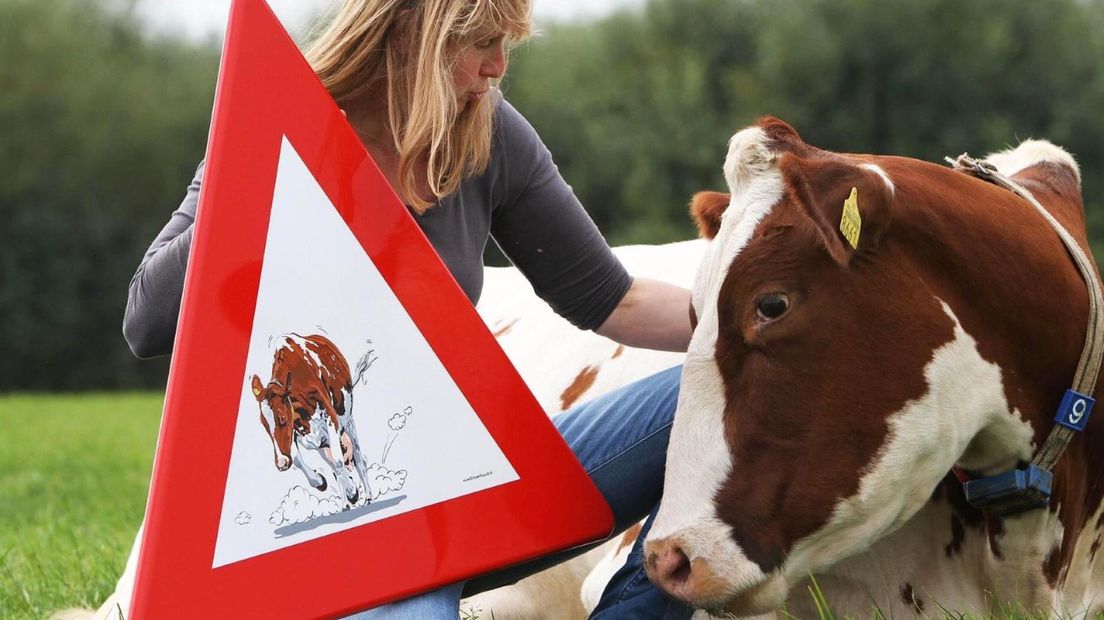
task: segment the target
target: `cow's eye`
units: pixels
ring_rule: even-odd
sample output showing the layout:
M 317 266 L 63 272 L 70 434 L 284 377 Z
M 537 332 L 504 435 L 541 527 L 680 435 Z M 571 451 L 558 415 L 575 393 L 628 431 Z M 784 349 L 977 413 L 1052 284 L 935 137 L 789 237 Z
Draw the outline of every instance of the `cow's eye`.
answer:
M 760 297 L 757 301 L 757 314 L 760 319 L 766 321 L 772 321 L 782 316 L 789 309 L 789 298 L 785 294 L 779 293 L 769 293 Z

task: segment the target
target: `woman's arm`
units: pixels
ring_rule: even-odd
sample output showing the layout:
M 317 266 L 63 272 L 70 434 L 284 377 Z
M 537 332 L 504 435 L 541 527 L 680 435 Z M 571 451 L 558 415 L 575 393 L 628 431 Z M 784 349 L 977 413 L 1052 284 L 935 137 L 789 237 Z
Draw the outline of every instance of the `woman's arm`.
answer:
M 595 331 L 599 334 L 628 346 L 669 351 L 686 351 L 692 333 L 689 316 L 690 300 L 690 291 L 681 287 L 661 281 L 636 277 L 628 291 L 610 315 Z
M 495 187 L 500 192 L 492 224 L 492 232 L 500 247 L 533 285 L 536 292 L 560 314 L 582 329 L 593 329 L 602 335 L 630 346 L 685 352 L 690 338 L 689 311 L 689 292 L 679 287 L 658 281 L 639 278 L 633 280 L 618 260 L 557 169 L 550 154 L 533 129 L 507 102 L 502 101 L 496 117 L 496 136 L 504 171 Z
M 201 162 L 181 204 L 148 249 L 130 283 L 123 323 L 123 334 L 133 353 L 142 359 L 169 354 L 174 340 L 191 240 L 203 169 Z

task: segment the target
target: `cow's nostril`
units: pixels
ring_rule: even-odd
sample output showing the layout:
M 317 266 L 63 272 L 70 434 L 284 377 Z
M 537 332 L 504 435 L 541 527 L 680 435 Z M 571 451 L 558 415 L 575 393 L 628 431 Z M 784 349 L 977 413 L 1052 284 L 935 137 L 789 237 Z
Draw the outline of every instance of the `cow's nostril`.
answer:
M 683 553 L 681 549 L 675 548 L 676 558 L 676 564 L 670 574 L 669 579 L 672 583 L 683 584 L 688 580 L 691 572 L 691 564 L 687 556 Z
M 651 545 L 646 560 L 646 571 L 652 580 L 669 594 L 679 599 L 686 600 L 691 573 L 691 563 L 687 556 L 677 544 L 664 541 Z

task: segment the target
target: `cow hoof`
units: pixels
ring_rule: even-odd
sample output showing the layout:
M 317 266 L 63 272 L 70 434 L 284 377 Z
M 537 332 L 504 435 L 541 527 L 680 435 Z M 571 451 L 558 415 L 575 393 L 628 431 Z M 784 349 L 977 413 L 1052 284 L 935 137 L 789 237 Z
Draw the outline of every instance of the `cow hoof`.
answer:
M 357 502 L 359 498 L 359 493 L 356 491 L 354 491 L 351 496 L 347 496 L 348 501 L 350 505 L 355 505 Z
M 320 476 L 320 484 L 314 488 L 318 489 L 316 490 L 323 492 L 327 490 L 328 486 L 327 480 L 324 476 Z M 313 482 L 312 485 L 313 487 Z

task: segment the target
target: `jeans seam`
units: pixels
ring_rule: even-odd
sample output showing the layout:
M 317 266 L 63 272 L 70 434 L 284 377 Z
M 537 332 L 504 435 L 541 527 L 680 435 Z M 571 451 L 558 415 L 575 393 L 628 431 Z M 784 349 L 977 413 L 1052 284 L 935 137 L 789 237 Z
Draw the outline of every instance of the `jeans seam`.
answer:
M 607 459 L 603 462 L 587 472 L 591 476 L 623 455 L 653 437 L 657 434 L 669 429 L 674 422 L 668 422 L 630 445 Z
M 635 575 L 631 578 L 629 582 L 622 587 L 618 597 L 618 602 L 620 603 L 625 601 L 640 582 L 642 577 L 646 577 L 643 568 L 638 568 Z

